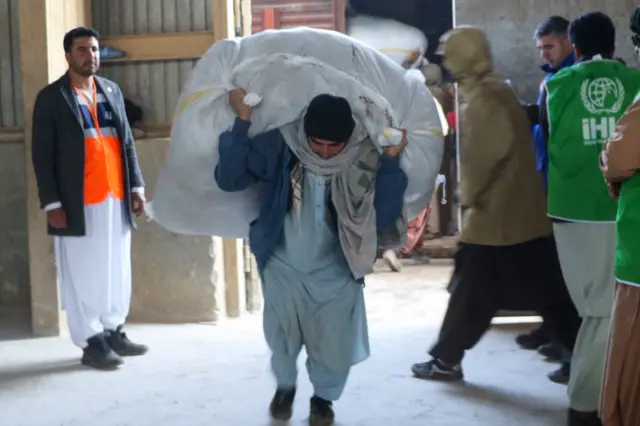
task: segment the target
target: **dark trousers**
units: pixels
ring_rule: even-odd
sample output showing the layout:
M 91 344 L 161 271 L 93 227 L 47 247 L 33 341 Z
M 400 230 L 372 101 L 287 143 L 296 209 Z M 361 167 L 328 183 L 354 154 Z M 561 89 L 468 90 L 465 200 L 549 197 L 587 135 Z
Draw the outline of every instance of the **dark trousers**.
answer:
M 563 279 L 553 238 L 548 237 L 512 246 L 500 247 L 460 243 L 455 254 L 455 268 L 449 287 L 451 295 L 438 339 L 430 351 L 430 355 L 450 364 L 457 364 L 462 361 L 465 351 L 475 346 L 490 327 L 493 318 L 500 309 L 520 311 L 538 311 L 558 339 L 569 350 L 573 349 L 581 320 L 571 300 Z

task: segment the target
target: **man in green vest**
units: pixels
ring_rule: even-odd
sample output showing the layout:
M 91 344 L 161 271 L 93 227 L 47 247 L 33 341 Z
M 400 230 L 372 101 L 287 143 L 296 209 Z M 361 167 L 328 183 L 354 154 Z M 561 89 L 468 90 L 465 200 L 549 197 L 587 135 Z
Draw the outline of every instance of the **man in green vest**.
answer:
M 573 20 L 569 29 L 569 37 L 578 60 L 576 64 L 559 72 L 546 83 L 544 96 L 546 107 L 541 108 L 541 122 L 549 125 L 544 131 L 548 145 L 549 164 L 548 171 L 548 214 L 554 223 L 554 231 L 563 272 L 570 294 L 583 320 L 573 353 L 571 374 L 568 390 L 570 405 L 568 426 L 602 426 L 598 413 L 600 392 L 615 283 L 614 277 L 616 201 L 610 197 L 599 167 L 599 157 L 602 145 L 614 131 L 616 123 L 633 100 L 640 86 L 640 73 L 613 59 L 615 51 L 615 26 L 608 16 L 599 12 L 590 12 Z

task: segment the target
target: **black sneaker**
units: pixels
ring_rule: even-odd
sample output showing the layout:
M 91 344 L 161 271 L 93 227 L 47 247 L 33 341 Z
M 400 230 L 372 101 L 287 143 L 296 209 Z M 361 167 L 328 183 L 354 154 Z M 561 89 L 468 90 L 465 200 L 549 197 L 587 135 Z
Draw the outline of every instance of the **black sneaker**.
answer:
M 112 370 L 116 369 L 123 364 L 123 359 L 111 349 L 107 342 L 107 333 L 101 333 L 92 337 L 87 340 L 88 346 L 84 349 L 81 364 L 102 370 Z
M 525 334 L 518 335 L 515 340 L 517 344 L 523 348 L 529 350 L 536 350 L 541 346 L 551 342 L 551 340 L 547 332 L 539 328 L 529 333 Z
M 146 354 L 148 351 L 148 347 L 144 345 L 131 342 L 122 330 L 124 326 L 119 326 L 115 331 L 111 330 L 107 331 L 108 335 L 107 340 L 108 345 L 120 356 L 137 356 Z
M 550 361 L 554 361 L 555 362 L 563 360 L 565 352 L 563 347 L 560 344 L 553 342 L 540 346 L 537 350 L 538 353 L 546 358 Z
M 415 364 L 412 367 L 412 371 L 415 377 L 422 379 L 430 380 L 453 381 L 458 381 L 463 379 L 463 372 L 460 364 L 449 366 L 437 359 L 433 359 L 427 362 Z
M 332 402 L 323 399 L 319 397 L 314 395 L 310 400 L 310 407 L 309 426 L 330 426 L 334 424 L 335 414 L 332 407 Z
M 603 426 L 603 424 L 598 416 L 598 412 L 581 412 L 571 409 L 569 409 L 567 421 L 567 426 Z
M 552 382 L 560 384 L 568 384 L 570 377 L 571 364 L 568 362 L 564 362 L 560 368 L 554 371 L 549 373 L 547 376 Z
M 297 390 L 295 389 L 280 389 L 276 390 L 275 394 L 270 404 L 269 409 L 271 417 L 275 420 L 280 421 L 287 421 L 291 419 L 293 411 L 293 404 Z

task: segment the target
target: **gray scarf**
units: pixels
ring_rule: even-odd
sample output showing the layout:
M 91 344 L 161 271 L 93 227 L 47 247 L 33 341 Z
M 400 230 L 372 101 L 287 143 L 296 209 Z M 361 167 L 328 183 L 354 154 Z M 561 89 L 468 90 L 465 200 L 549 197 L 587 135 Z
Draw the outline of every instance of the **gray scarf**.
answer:
M 288 146 L 300 161 L 292 172 L 292 191 L 294 211 L 299 214 L 301 199 L 303 167 L 319 175 L 331 175 L 331 198 L 337 214 L 339 239 L 352 273 L 357 280 L 370 273 L 377 257 L 378 249 L 396 248 L 402 245 L 407 232 L 407 221 L 404 214 L 399 218 L 394 229 L 378 232 L 376 225 L 376 216 L 374 201 L 376 176 L 380 166 L 381 157 L 377 149 L 362 127 L 357 125 L 352 137 L 340 154 L 327 160 L 316 155 L 309 146 L 301 121 L 299 120 L 280 128 L 281 132 Z

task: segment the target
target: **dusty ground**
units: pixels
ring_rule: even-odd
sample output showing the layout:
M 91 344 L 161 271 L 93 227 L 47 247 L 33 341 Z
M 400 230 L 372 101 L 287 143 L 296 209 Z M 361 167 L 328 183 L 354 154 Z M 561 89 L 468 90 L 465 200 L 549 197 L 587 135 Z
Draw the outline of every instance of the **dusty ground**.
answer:
M 108 373 L 94 371 L 78 366 L 78 352 L 66 338 L 0 342 L 0 426 L 268 426 L 267 406 L 274 389 L 268 366 L 268 351 L 263 341 L 259 315 L 239 320 L 230 320 L 216 326 L 208 325 L 160 326 L 139 325 L 129 327 L 130 336 L 149 344 L 153 349 L 146 357 L 129 360 L 121 371 Z M 373 356 L 354 369 L 342 400 L 337 403 L 338 426 L 485 426 L 562 426 L 566 401 L 565 388 L 548 382 L 544 374 L 556 366 L 543 362 L 536 354 L 517 349 L 513 343 L 514 330 L 494 329 L 465 359 L 466 383 L 457 385 L 426 382 L 411 378 L 409 366 L 425 358 L 424 351 L 436 336 L 447 298 L 444 287 L 451 268 L 446 264 L 405 268 L 402 274 L 387 273 L 384 267 L 370 279 L 366 288 Z M 307 417 L 310 388 L 301 358 L 300 390 L 292 426 L 303 425 Z

